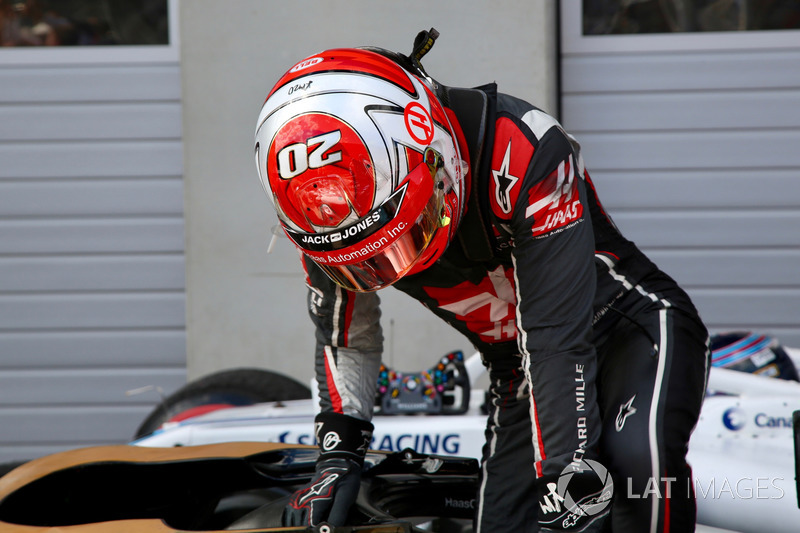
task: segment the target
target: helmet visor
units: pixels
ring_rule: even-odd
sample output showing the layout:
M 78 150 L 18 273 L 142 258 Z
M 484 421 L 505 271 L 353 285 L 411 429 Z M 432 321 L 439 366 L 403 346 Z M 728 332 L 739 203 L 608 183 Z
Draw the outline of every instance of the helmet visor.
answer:
M 350 291 L 361 292 L 374 291 L 392 284 L 405 275 L 415 264 L 440 228 L 449 224 L 450 220 L 444 213 L 445 179 L 441 156 L 431 148 L 425 153 L 425 161 L 414 169 L 404 180 L 405 194 L 391 196 L 379 209 L 397 213 L 394 219 L 401 219 L 392 227 L 403 229 L 391 242 L 379 247 L 367 257 L 360 259 L 358 254 L 339 254 L 336 261 L 331 259 L 332 255 L 322 258 L 312 253 L 305 252 L 337 284 Z M 410 197 L 427 198 L 424 204 L 415 206 Z M 405 203 L 405 211 L 401 210 L 399 205 L 386 205 L 394 202 Z

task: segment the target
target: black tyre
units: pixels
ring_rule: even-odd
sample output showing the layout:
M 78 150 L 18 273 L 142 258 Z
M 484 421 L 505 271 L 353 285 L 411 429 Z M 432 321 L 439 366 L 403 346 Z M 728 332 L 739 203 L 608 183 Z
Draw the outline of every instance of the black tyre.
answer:
M 214 373 L 189 383 L 169 396 L 160 403 L 141 424 L 135 434 L 136 439 L 149 435 L 164 423 L 191 409 L 206 405 L 223 404 L 238 406 L 250 405 L 262 402 L 281 401 L 311 398 L 311 392 L 308 387 L 289 377 L 263 369 L 253 368 L 238 368 Z

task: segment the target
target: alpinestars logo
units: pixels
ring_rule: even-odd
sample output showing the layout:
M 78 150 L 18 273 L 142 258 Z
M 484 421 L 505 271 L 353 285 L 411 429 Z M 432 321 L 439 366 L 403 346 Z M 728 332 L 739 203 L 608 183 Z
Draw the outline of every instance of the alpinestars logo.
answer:
M 331 431 L 326 433 L 323 439 L 322 444 L 322 449 L 325 451 L 330 451 L 334 449 L 341 443 L 341 439 L 339 435 L 335 431 Z
M 530 203 L 525 212 L 526 218 L 534 217 L 532 232 L 534 237 L 545 236 L 576 221 L 580 220 L 583 213 L 583 208 L 578 195 L 578 186 L 575 174 L 573 157 L 571 153 L 567 161 L 562 161 L 554 172 L 530 190 Z
M 334 484 L 339 477 L 339 473 L 330 473 L 326 472 L 317 483 L 312 485 L 296 499 L 297 507 L 305 506 L 315 499 L 330 497 L 332 488 Z
M 530 165 L 535 149 L 531 141 L 522 130 L 517 120 L 507 116 L 502 116 L 497 119 L 495 126 L 495 142 L 492 150 L 490 163 L 491 179 L 486 187 L 486 192 L 492 213 L 500 219 L 505 221 L 510 219 L 515 206 L 519 204 L 518 199 Z
M 362 455 L 366 454 L 367 451 L 372 439 L 372 432 L 363 430 L 361 432 L 362 444 L 358 447 L 356 451 Z
M 624 427 L 627 418 L 637 412 L 637 410 L 633 405 L 636 395 L 634 395 L 625 403 L 620 405 L 620 409 L 615 421 L 615 428 L 617 432 L 621 432 Z
M 509 192 L 520 178 L 510 175 L 510 159 L 512 147 L 510 138 L 499 170 L 491 170 L 494 181 L 495 195 L 496 201 L 502 212 L 506 214 L 511 213 L 512 207 Z

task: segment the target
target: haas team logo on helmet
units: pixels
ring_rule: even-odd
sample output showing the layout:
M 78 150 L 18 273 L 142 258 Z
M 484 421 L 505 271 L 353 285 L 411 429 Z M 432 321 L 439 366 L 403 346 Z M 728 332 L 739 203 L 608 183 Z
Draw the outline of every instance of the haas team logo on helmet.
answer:
M 408 131 L 414 140 L 421 144 L 425 145 L 430 144 L 434 136 L 434 131 L 432 119 L 429 113 L 423 106 L 416 102 L 412 102 L 406 106 L 404 112 L 405 124 Z
M 318 264 L 335 282 L 350 290 L 362 291 L 379 289 L 433 262 L 443 252 L 454 233 L 464 209 L 466 181 L 457 129 L 427 80 L 404 69 L 387 55 L 364 49 L 336 49 L 315 55 L 296 64 L 279 80 L 263 104 L 256 130 L 255 160 L 262 181 L 286 233 L 306 256 Z

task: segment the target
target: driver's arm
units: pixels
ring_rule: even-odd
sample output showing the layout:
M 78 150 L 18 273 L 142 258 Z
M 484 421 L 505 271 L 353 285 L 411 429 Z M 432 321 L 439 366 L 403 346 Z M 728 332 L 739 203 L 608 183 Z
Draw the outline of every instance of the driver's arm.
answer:
M 371 421 L 374 406 L 377 378 L 381 361 L 383 338 L 380 323 L 379 297 L 376 292 L 360 293 L 349 292 L 334 283 L 311 260 L 303 260 L 307 275 L 308 295 L 308 309 L 316 331 L 315 365 L 320 397 L 320 411 L 342 414 L 365 421 Z
M 596 279 L 594 260 L 594 236 L 577 151 L 564 132 L 554 123 L 539 139 L 513 211 L 511 225 L 514 235 L 513 257 L 517 282 L 519 343 L 525 371 L 531 388 L 531 410 L 536 473 L 542 484 L 552 483 L 564 470 L 573 466 L 580 469 L 582 459 L 596 459 L 601 427 L 595 384 L 597 364 L 592 338 L 592 318 Z
M 315 362 L 320 401 L 320 412 L 315 418 L 315 434 L 320 453 L 316 464 L 315 475 L 309 484 L 293 494 L 283 513 L 282 522 L 284 526 L 316 526 L 325 521 L 335 526 L 345 525 L 350 508 L 357 497 L 364 458 L 371 441 L 373 427 L 371 423 L 382 350 L 382 334 L 379 322 L 379 300 L 377 294 L 348 292 L 335 284 L 310 260 L 303 260 L 307 276 L 309 312 L 316 329 Z

